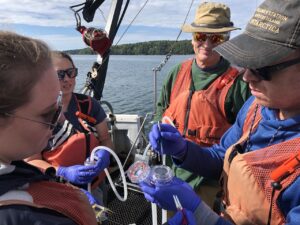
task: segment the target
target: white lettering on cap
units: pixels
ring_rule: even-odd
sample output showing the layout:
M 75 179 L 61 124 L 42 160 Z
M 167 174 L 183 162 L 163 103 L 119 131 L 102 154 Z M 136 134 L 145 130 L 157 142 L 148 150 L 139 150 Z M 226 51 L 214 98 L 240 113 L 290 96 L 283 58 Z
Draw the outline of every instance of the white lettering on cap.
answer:
M 261 8 L 257 8 L 257 9 L 254 15 L 251 19 L 249 23 L 250 24 L 254 26 L 258 27 L 262 29 L 267 30 L 273 33 L 279 33 L 280 27 L 280 26 L 283 22 L 287 21 L 288 17 L 284 15 L 265 9 Z

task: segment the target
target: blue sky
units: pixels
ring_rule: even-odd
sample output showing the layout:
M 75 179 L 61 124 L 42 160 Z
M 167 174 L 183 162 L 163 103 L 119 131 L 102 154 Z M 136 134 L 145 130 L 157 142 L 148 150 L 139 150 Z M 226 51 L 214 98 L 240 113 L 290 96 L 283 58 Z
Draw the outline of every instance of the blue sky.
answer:
M 41 39 L 47 42 L 53 49 L 60 50 L 78 49 L 86 47 L 81 38 L 79 33 L 75 30 L 75 20 L 73 12 L 68 8 L 72 5 L 81 3 L 85 0 L 0 0 L 1 5 L 0 12 L 0 29 L 14 31 L 21 34 Z M 191 0 L 149 0 L 149 2 L 122 39 L 119 44 L 140 42 L 154 40 L 175 40 L 183 23 L 186 14 L 191 3 Z M 231 9 L 232 20 L 236 26 L 243 29 L 254 12 L 256 8 L 263 0 L 252 0 L 248 1 L 242 0 L 226 0 L 219 1 L 229 6 Z M 147 0 L 131 0 L 126 14 L 120 30 L 115 39 L 115 43 L 124 30 Z M 105 2 L 97 12 L 93 22 L 88 24 L 82 18 L 82 25 L 89 27 L 93 26 L 100 28 L 105 28 L 105 20 L 111 4 L 111 0 L 106 0 Z M 195 11 L 201 1 L 194 0 L 191 11 L 186 23 L 191 23 L 194 17 Z M 191 35 L 183 33 L 180 37 L 180 40 L 185 39 L 190 39 Z M 232 35 L 233 37 L 243 31 L 233 31 Z

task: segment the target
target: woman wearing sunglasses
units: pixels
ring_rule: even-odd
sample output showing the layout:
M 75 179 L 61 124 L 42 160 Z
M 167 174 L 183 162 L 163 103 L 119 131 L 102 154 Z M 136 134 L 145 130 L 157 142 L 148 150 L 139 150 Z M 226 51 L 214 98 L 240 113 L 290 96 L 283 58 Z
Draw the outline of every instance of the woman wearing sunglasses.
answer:
M 39 153 L 45 148 L 60 117 L 62 107 L 60 89 L 55 70 L 52 64 L 51 54 L 47 46 L 39 41 L 8 32 L 0 32 L 0 91 L 0 207 L 1 224 L 9 225 L 26 224 L 73 224 L 97 224 L 94 213 L 85 195 L 80 189 L 68 184 L 57 183 L 54 177 L 43 174 L 39 170 L 23 161 L 27 157 Z
M 60 88 L 62 92 L 63 114 L 62 118 L 53 133 L 53 136 L 48 146 L 43 152 L 27 159 L 28 162 L 38 167 L 44 172 L 49 168 L 56 167 L 56 175 L 80 187 L 87 189 L 87 184 L 92 182 L 92 192 L 94 196 L 100 204 L 104 204 L 106 196 L 106 185 L 104 181 L 105 176 L 103 170 L 110 165 L 109 154 L 106 150 L 96 152 L 96 157 L 98 158 L 98 162 L 93 170 L 83 165 L 94 147 L 100 145 L 112 148 L 112 144 L 108 130 L 106 120 L 106 115 L 104 111 L 97 101 L 89 96 L 73 92 L 75 87 L 75 81 L 78 71 L 71 57 L 67 54 L 63 52 L 52 52 L 53 63 L 60 83 Z M 101 182 L 101 188 L 98 187 Z
M 233 123 L 239 110 L 250 95 L 250 92 L 246 84 L 239 75 L 239 71 L 231 66 L 229 62 L 214 51 L 214 48 L 225 41 L 229 40 L 230 32 L 237 29 L 230 20 L 230 9 L 224 4 L 209 2 L 205 2 L 199 6 L 196 13 L 194 23 L 183 25 L 182 30 L 192 34 L 192 39 L 191 43 L 195 53 L 194 57 L 176 65 L 167 77 L 163 85 L 160 98 L 157 104 L 157 114 L 155 119 L 159 120 L 164 116 L 168 116 L 174 123 L 179 132 L 186 138 L 194 142 L 203 146 L 210 146 L 220 141 L 220 138 Z M 205 180 L 201 177 L 180 168 L 173 167 L 175 174 L 182 179 L 188 181 L 190 185 L 200 193 L 204 192 L 208 196 L 209 191 L 202 188 L 212 181 Z M 214 197 L 208 197 L 211 203 Z

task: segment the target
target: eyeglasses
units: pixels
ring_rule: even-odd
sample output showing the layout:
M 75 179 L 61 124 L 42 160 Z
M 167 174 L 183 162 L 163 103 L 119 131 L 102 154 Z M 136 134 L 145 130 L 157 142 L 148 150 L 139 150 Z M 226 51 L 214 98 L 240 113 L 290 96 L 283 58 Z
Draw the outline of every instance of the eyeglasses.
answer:
M 196 41 L 201 42 L 205 42 L 208 38 L 212 43 L 213 44 L 219 44 L 224 42 L 228 40 L 229 40 L 229 33 L 214 34 L 204 33 L 197 32 L 193 33 L 193 39 Z
M 62 92 L 60 92 L 58 97 L 57 100 L 57 109 L 53 115 L 51 122 L 44 122 L 36 120 L 21 116 L 10 113 L 4 113 L 4 115 L 11 117 L 17 118 L 21 119 L 38 123 L 43 124 L 49 126 L 49 129 L 52 130 L 56 127 L 62 111 Z
M 296 58 L 294 59 L 277 64 L 270 66 L 268 66 L 256 69 L 249 69 L 253 74 L 257 76 L 261 79 L 263 80 L 270 81 L 271 79 L 271 75 L 274 73 L 289 67 L 296 64 L 300 63 L 300 58 Z
M 57 70 L 57 73 L 59 80 L 64 80 L 64 79 L 66 75 L 70 78 L 75 78 L 78 74 L 78 69 L 76 68 L 69 68 L 65 70 Z

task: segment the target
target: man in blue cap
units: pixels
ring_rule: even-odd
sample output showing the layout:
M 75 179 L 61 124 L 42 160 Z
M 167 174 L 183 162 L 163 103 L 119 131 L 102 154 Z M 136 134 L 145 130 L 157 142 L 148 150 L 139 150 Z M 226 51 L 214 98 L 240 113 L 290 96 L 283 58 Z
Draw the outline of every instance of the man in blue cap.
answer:
M 171 155 L 174 163 L 178 166 L 199 174 L 205 177 L 220 179 L 221 191 L 218 196 L 220 200 L 216 205 L 219 215 L 211 210 L 189 187 L 186 183 L 176 178 L 168 185 L 160 187 L 154 187 L 143 183 L 141 186 L 146 198 L 170 210 L 175 210 L 175 205 L 172 199 L 172 195 L 177 195 L 183 207 L 195 214 L 196 225 L 216 224 L 300 224 L 300 167 L 299 149 L 300 145 L 300 16 L 300 4 L 298 0 L 283 1 L 279 0 L 265 0 L 258 8 L 248 24 L 244 33 L 217 47 L 217 51 L 232 63 L 247 68 L 242 78 L 248 83 L 253 96 L 242 107 L 234 124 L 222 137 L 220 144 L 205 148 L 185 140 L 176 129 L 168 125 L 161 125 L 161 131 L 154 125 L 149 135 L 151 143 L 156 151 L 161 152 L 158 141 L 162 140 L 163 149 L 162 153 Z

